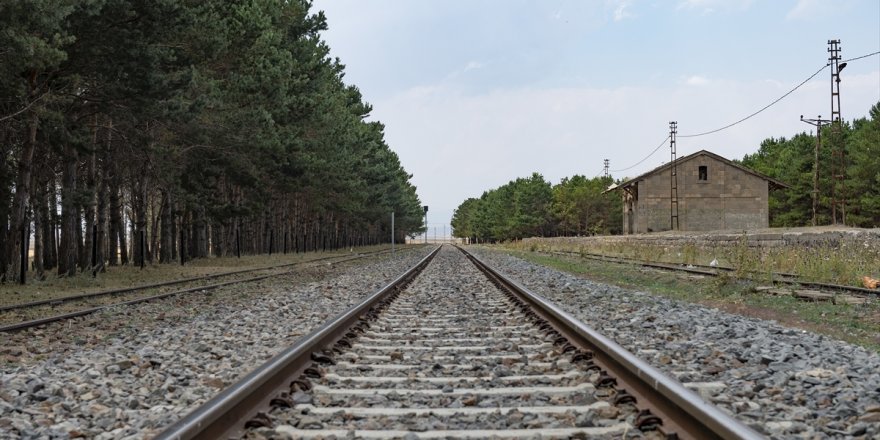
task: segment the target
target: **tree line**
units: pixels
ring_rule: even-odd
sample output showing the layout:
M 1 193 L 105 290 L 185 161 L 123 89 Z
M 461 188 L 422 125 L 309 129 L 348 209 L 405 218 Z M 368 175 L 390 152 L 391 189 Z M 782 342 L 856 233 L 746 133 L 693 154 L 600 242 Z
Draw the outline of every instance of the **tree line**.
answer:
M 570 236 L 574 235 L 619 234 L 622 229 L 622 201 L 617 193 L 603 193 L 614 181 L 612 177 L 596 177 L 591 179 L 580 175 L 564 178 L 556 186 L 546 181 L 541 174 L 533 173 L 530 177 L 516 179 L 500 187 L 484 192 L 480 198 L 469 198 L 459 205 L 454 212 L 451 222 L 454 237 L 468 238 L 473 242 L 493 242 L 519 239 L 534 236 Z
M 839 134 L 835 134 L 832 126 L 826 125 L 821 128 L 820 142 L 818 154 L 818 196 L 817 225 L 829 225 L 832 221 L 832 183 L 833 145 L 842 145 L 845 152 L 846 170 L 842 197 L 846 199 L 846 224 L 850 226 L 873 228 L 880 227 L 880 103 L 876 103 L 869 111 L 869 115 L 840 125 Z M 790 185 L 789 189 L 771 192 L 769 200 L 770 225 L 776 227 L 808 226 L 812 224 L 814 156 L 818 136 L 813 134 L 801 133 L 789 138 L 769 138 L 762 142 L 757 152 L 744 156 L 742 164 Z
M 107 265 L 158 262 L 236 254 L 319 250 L 391 241 L 390 213 L 394 210 L 397 240 L 423 229 L 421 205 L 409 175 L 384 140 L 383 124 L 365 121 L 371 110 L 356 87 L 344 83 L 344 66 L 331 56 L 319 33 L 327 28 L 323 12 L 312 12 L 309 0 L 230 2 L 222 0 L 140 2 L 132 0 L 27 0 L 0 3 L 0 197 L 0 279 L 19 280 L 22 249 L 33 248 L 33 268 L 39 277 L 53 269 L 65 277 L 87 270 L 100 271 Z
M 616 234 L 622 233 L 622 201 L 618 192 L 603 193 L 615 180 L 610 177 L 587 178 L 579 175 L 563 179 L 558 185 L 552 185 L 536 172 L 530 178 L 519 178 L 500 187 L 484 192 L 480 198 L 468 198 L 453 212 L 452 225 L 454 237 L 468 238 L 473 242 L 490 242 L 512 240 L 533 236 Z M 818 167 L 818 198 L 817 225 L 829 225 L 832 221 L 832 145 L 842 145 L 845 151 L 846 177 L 842 197 L 846 198 L 846 225 L 873 229 L 880 226 L 880 102 L 870 109 L 869 116 L 842 123 L 837 134 L 830 125 L 823 126 L 819 136 Z M 796 227 L 812 225 L 813 166 L 817 135 L 804 132 L 790 138 L 770 138 L 763 141 L 756 153 L 747 155 L 740 161 L 743 165 L 790 185 L 789 189 L 769 192 L 769 224 L 774 227 Z

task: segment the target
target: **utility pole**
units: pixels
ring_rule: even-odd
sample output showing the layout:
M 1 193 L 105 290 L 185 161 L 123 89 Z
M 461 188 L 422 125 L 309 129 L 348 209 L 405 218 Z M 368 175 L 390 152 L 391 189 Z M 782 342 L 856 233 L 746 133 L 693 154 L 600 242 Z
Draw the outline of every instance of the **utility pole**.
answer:
M 605 158 L 607 159 L 604 159 L 604 170 L 603 168 L 605 178 L 609 177 L 609 159 Z
M 831 134 L 832 162 L 831 166 L 832 188 L 832 224 L 838 224 L 838 217 L 841 224 L 846 225 L 846 189 L 845 185 L 846 175 L 846 155 L 843 137 L 840 104 L 840 71 L 845 67 L 847 63 L 840 63 L 840 40 L 828 40 L 829 64 L 831 68 Z
M 671 230 L 679 230 L 678 194 L 677 189 L 677 173 L 676 150 L 677 121 L 672 121 L 669 123 L 670 131 L 671 170 L 670 193 L 671 202 L 670 211 Z
M 818 185 L 819 179 L 819 151 L 821 143 L 821 130 L 823 126 L 827 125 L 831 122 L 830 120 L 822 119 L 820 114 L 816 119 L 804 119 L 803 114 L 799 117 L 801 121 L 816 127 L 816 141 L 814 149 L 813 180 L 812 203 L 812 226 L 817 226 L 817 218 L 819 189 Z
M 395 226 L 395 214 L 393 210 L 391 213 L 391 250 L 393 255 L 395 251 L 395 236 L 394 232 Z

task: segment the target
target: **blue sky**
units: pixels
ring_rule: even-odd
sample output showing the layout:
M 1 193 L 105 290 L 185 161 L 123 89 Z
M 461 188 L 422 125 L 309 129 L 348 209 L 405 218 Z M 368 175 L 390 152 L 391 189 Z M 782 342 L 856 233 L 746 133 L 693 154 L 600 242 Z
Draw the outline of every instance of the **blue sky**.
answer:
M 322 36 L 346 67 L 346 82 L 357 85 L 374 110 L 371 117 L 386 124 L 386 139 L 412 177 L 423 202 L 431 207 L 428 225 L 441 231 L 460 201 L 536 171 L 553 183 L 573 174 L 593 176 L 601 171 L 603 158 L 610 159 L 614 177 L 634 176 L 670 160 L 666 147 L 637 167 L 628 168 L 646 156 L 667 134 L 669 121 L 678 120 L 680 134 L 697 133 L 727 125 L 763 107 L 811 75 L 827 61 L 827 39 L 840 39 L 843 59 L 880 51 L 880 0 L 800 0 L 538 1 L 316 0 L 313 9 L 325 11 L 330 29 Z M 732 159 L 755 152 L 764 138 L 793 135 L 809 129 L 798 116 L 830 115 L 830 74 L 827 69 L 790 96 L 754 118 L 722 132 L 698 138 L 679 139 L 679 156 L 706 149 Z M 880 101 L 880 55 L 848 64 L 842 74 L 841 105 L 845 120 L 865 116 L 872 104 Z

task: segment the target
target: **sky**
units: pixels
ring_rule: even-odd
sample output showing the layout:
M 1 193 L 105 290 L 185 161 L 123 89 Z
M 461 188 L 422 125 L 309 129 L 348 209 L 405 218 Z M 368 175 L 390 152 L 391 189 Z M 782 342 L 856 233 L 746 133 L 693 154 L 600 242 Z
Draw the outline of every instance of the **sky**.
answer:
M 429 236 L 449 234 L 452 211 L 464 200 L 536 171 L 553 184 L 576 174 L 594 177 L 603 172 L 603 159 L 608 159 L 614 179 L 636 176 L 671 160 L 668 145 L 649 156 L 668 135 L 670 120 L 678 123 L 677 153 L 679 157 L 704 149 L 734 160 L 757 151 L 765 138 L 789 137 L 812 128 L 798 119 L 830 116 L 831 69 L 825 69 L 781 101 L 742 123 L 707 136 L 683 137 L 723 127 L 752 114 L 793 89 L 828 63 L 828 39 L 839 39 L 843 60 L 880 51 L 880 0 L 470 0 L 314 0 L 313 9 L 325 12 L 329 29 L 321 35 L 345 67 L 345 82 L 357 86 L 373 110 L 369 119 L 384 123 L 386 140 L 412 178 L 422 203 L 429 206 Z M 851 61 L 841 73 L 841 114 L 846 121 L 867 116 L 870 107 L 880 101 L 880 55 Z

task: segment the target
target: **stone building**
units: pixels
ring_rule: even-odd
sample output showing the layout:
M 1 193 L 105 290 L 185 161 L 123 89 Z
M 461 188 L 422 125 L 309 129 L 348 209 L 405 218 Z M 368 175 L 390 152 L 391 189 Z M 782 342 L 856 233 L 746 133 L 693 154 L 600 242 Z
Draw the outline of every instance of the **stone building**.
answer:
M 702 150 L 693 154 L 676 159 L 675 166 L 677 172 L 678 230 L 697 231 L 730 229 L 743 230 L 768 227 L 768 191 L 789 187 L 785 184 L 708 151 Z M 667 163 L 646 173 L 622 183 L 613 188 L 622 190 L 624 201 L 623 229 L 625 234 L 665 231 L 673 228 L 671 182 L 672 163 Z

